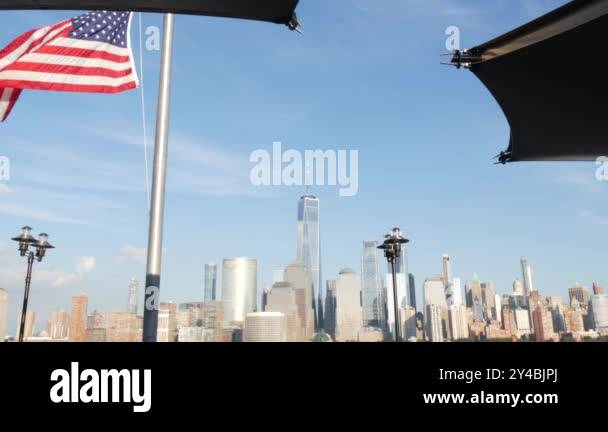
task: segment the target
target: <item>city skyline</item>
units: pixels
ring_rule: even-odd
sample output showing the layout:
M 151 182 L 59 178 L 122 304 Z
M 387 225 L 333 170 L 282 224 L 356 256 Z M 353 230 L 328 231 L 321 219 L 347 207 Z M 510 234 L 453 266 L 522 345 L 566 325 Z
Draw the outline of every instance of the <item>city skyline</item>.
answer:
M 492 166 L 492 156 L 509 139 L 508 126 L 499 108 L 474 78 L 440 66 L 438 54 L 445 50 L 445 28 L 454 25 L 460 27 L 463 47 L 470 47 L 546 13 L 565 1 L 459 1 L 445 3 L 389 1 L 381 8 L 370 2 L 345 0 L 340 6 L 329 2 L 302 2 L 300 14 L 306 17 L 306 35 L 285 35 L 284 28 L 195 17 L 176 16 L 175 84 L 161 301 L 187 302 L 200 297 L 203 263 L 244 255 L 259 260 L 257 288 L 273 285 L 273 273 L 293 260 L 295 199 L 306 192 L 303 187 L 253 188 L 248 182 L 250 153 L 255 149 L 271 149 L 273 141 L 283 141 L 283 149 L 355 149 L 360 152 L 359 191 L 355 197 L 340 198 L 333 187 L 319 187 L 312 191 L 322 202 L 321 245 L 324 271 L 321 289 L 345 267 L 359 269 L 362 241 L 381 241 L 383 234 L 398 224 L 410 240 L 408 266 L 415 278 L 419 310 L 425 278 L 441 272 L 436 257 L 450 252 L 453 275 L 461 277 L 463 286 L 475 272 L 504 293 L 521 274 L 520 257 L 528 257 L 533 266 L 534 285 L 545 295 L 559 295 L 576 283 L 608 285 L 604 261 L 604 239 L 608 236 L 606 184 L 595 180 L 595 165 L 563 163 Z M 67 309 L 70 298 L 82 290 L 90 294 L 91 307 L 104 310 L 124 308 L 124 284 L 132 277 L 144 282 L 147 209 L 138 91 L 114 97 L 29 92 L 0 132 L 1 155 L 11 158 L 11 179 L 0 186 L 0 286 L 8 291 L 12 318 L 20 308 L 26 266 L 9 240 L 25 223 L 49 234 L 57 249 L 35 267 L 30 305 L 42 321 L 50 318 L 59 298 Z M 0 19 L 3 43 L 29 28 L 66 19 L 70 12 L 5 12 Z M 157 51 L 143 53 L 148 101 L 154 101 L 159 57 Z M 219 40 L 218 45 L 205 45 L 197 59 L 189 57 L 194 32 L 203 40 Z M 144 14 L 144 25 L 160 25 L 160 16 Z M 148 130 L 153 130 L 153 105 L 148 107 Z M 37 117 L 37 127 L 32 129 L 29 119 Z M 262 53 L 255 49 L 262 44 L 269 48 Z
M 482 282 L 476 274 L 466 282 L 462 293 L 459 278 L 445 279 L 452 272 L 447 254 L 442 254 L 443 273 L 427 277 L 422 287 L 423 295 L 424 337 L 431 342 L 468 339 L 470 333 L 483 332 L 484 338 L 499 338 L 512 332 L 518 336 L 530 334 L 539 341 L 549 340 L 571 328 L 588 329 L 598 325 L 606 333 L 608 329 L 608 299 L 603 288 L 593 281 L 592 290 L 578 282 L 566 290 L 568 297 L 563 303 L 562 296 L 543 296 L 536 288 L 525 294 L 521 278 L 514 280 L 511 291 L 498 294 L 491 280 Z M 168 305 L 173 305 L 176 341 L 227 341 L 225 332 L 229 329 L 241 328 L 239 339 L 246 341 L 264 341 L 261 335 L 270 332 L 269 341 L 279 342 L 312 340 L 313 330 L 312 290 L 305 287 L 313 286 L 311 269 L 301 261 L 296 261 L 286 267 L 282 282 L 275 283 L 271 289 L 263 292 L 267 301 L 266 310 L 257 308 L 262 296 L 256 285 L 257 261 L 247 258 L 223 259 L 222 274 L 229 274 L 222 284 L 221 301 L 209 300 L 202 297 L 186 303 L 166 302 L 161 303 L 161 318 Z M 133 309 L 133 293 L 139 282 L 133 278 L 126 284 L 127 300 L 123 310 L 87 311 L 89 298 L 85 292 L 81 292 L 71 298 L 71 311 L 68 315 L 62 307 L 56 307 L 44 330 L 39 329 L 44 326 L 36 321 L 36 311 L 30 308 L 27 313 L 25 333 L 26 340 L 113 341 L 140 341 L 142 316 Z M 337 341 L 381 341 L 383 337 L 373 334 L 378 330 L 392 340 L 389 317 L 365 323 L 366 295 L 377 296 L 374 292 L 365 292 L 366 275 L 345 267 L 330 284 L 337 282 L 331 294 L 336 300 L 332 318 L 335 328 L 325 329 Z M 201 308 L 220 306 L 223 327 L 210 329 L 209 335 L 197 324 L 209 320 Z M 406 304 L 400 308 L 401 325 L 404 330 L 403 340 L 409 340 L 415 327 L 411 327 L 416 307 Z M 5 331 L 9 321 L 6 290 L 0 288 L 0 330 Z M 273 322 L 272 327 L 257 331 L 255 338 L 243 325 L 251 320 L 257 324 Z M 521 257 L 523 279 L 527 276 L 531 287 L 532 266 L 527 258 Z M 363 242 L 361 269 L 365 269 L 372 242 Z M 199 309 L 197 316 L 189 315 L 185 322 L 177 312 L 183 310 L 191 314 L 191 308 Z M 159 341 L 167 341 L 167 329 L 161 330 L 159 325 Z M 388 283 L 382 287 L 386 301 L 392 288 Z M 565 314 L 562 305 L 570 305 Z M 578 310 L 578 319 L 570 316 Z M 285 327 L 281 330 L 277 327 L 279 322 Z M 483 323 L 483 328 L 473 329 Z M 303 311 L 308 306 L 310 313 Z M 275 334 L 280 330 L 282 337 Z
M 532 265 L 527 257 L 520 257 L 520 274 L 512 282 L 512 289 L 497 293 L 494 282 L 488 279 L 481 280 L 476 272 L 462 286 L 460 277 L 453 276 L 451 255 L 443 252 L 437 273 L 421 278 L 420 291 L 415 297 L 422 298 L 422 305 L 411 302 L 411 286 L 416 276 L 408 271 L 408 249 L 404 247 L 395 267 L 397 280 L 399 305 L 400 309 L 411 307 L 433 317 L 439 313 L 441 324 L 429 320 L 425 325 L 425 330 L 431 333 L 431 340 L 439 342 L 452 339 L 451 318 L 462 320 L 453 306 L 463 305 L 470 309 L 474 319 L 500 321 L 501 312 L 498 301 L 504 296 L 519 295 L 526 298 L 539 292 L 534 281 Z M 311 298 L 310 302 L 314 324 L 310 331 L 327 330 L 324 326 L 316 328 L 319 318 L 314 310 L 316 293 L 315 284 L 317 279 L 325 286 L 330 283 L 335 284 L 342 274 L 357 274 L 361 301 L 361 326 L 365 329 L 375 328 L 393 335 L 394 315 L 392 303 L 393 291 L 390 267 L 378 249 L 379 242 L 364 240 L 359 265 L 356 272 L 347 266 L 331 278 L 321 280 L 320 272 L 314 273 L 310 258 L 306 261 L 301 258 L 311 253 L 301 246 L 308 242 L 307 233 L 310 228 L 304 218 L 307 200 L 314 203 L 312 216 L 314 221 L 312 229 L 316 240 L 320 240 L 321 223 L 319 218 L 321 203 L 307 188 L 307 193 L 298 200 L 296 248 L 296 258 L 285 270 L 279 282 L 274 284 L 273 288 L 294 277 L 294 270 L 300 266 L 310 273 L 311 290 L 305 295 Z M 221 273 L 213 261 L 204 264 L 201 282 L 200 298 L 190 299 L 186 302 L 178 302 L 173 299 L 163 300 L 163 304 L 187 305 L 220 301 L 226 326 L 243 325 L 250 313 L 263 313 L 264 296 L 271 297 L 272 288 L 259 287 L 258 260 L 250 257 L 222 258 Z M 126 285 L 127 299 L 123 308 L 115 308 L 105 312 L 114 319 L 119 319 L 124 314 L 135 317 L 140 313 L 138 292 L 139 282 L 132 276 Z M 70 332 L 74 341 L 85 341 L 87 315 L 81 311 L 87 309 L 88 297 L 83 289 L 72 297 L 72 313 L 76 303 L 81 303 L 84 296 L 84 306 L 78 306 L 80 316 L 76 324 L 70 319 Z M 570 299 L 575 297 L 583 304 L 589 304 L 591 300 L 589 289 L 577 281 L 566 288 Z M 40 332 L 36 324 L 36 311 L 30 306 L 26 320 L 26 338 Z M 10 313 L 11 299 L 6 290 L 0 287 L 0 312 Z M 65 313 L 61 307 L 51 307 L 52 318 L 46 322 L 53 322 L 57 314 Z M 528 309 L 531 330 L 534 331 L 534 310 Z M 7 335 L 11 322 L 7 319 L 7 323 L 0 323 Z M 317 268 L 321 268 L 322 262 L 318 251 Z M 369 288 L 371 270 L 371 280 L 379 286 Z M 338 316 L 332 316 L 332 323 L 337 326 Z M 435 333 L 440 326 L 444 330 L 441 336 Z M 38 315 L 39 322 L 45 322 L 45 315 Z M 21 314 L 19 308 L 16 312 L 19 323 Z M 592 282 L 594 292 L 597 285 L 597 279 Z M 52 326 L 46 326 L 50 333 L 54 332 Z M 385 265 L 387 270 L 384 275 L 381 270 Z M 301 323 L 308 319 L 302 314 Z M 303 287 L 301 281 L 293 285 Z M 277 277 L 275 268 L 272 279 Z M 458 334 L 470 333 L 458 330 Z M 290 340 L 286 332 L 285 339 Z

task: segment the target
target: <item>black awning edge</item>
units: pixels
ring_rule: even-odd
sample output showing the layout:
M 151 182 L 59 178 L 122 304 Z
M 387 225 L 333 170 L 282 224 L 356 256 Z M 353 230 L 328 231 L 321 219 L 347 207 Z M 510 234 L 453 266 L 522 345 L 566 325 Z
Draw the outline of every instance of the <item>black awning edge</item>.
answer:
M 469 50 L 482 56 L 481 61 L 487 61 L 510 53 L 550 38 L 588 23 L 608 13 L 608 0 L 574 0 L 522 26 L 496 38 L 475 47 Z
M 297 26 L 297 18 L 294 12 L 300 0 L 163 0 L 0 0 L 0 10 L 29 10 L 42 9 L 65 10 L 124 10 L 145 12 L 170 13 L 246 19 L 251 20 L 263 21 L 288 25 L 293 31 Z

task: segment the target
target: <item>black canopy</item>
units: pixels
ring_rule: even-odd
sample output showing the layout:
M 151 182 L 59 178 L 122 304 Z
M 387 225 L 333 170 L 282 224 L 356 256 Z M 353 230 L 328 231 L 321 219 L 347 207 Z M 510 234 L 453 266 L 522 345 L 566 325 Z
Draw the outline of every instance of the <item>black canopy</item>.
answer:
M 608 0 L 575 0 L 546 15 L 504 35 L 471 49 L 456 53 L 452 61 L 455 65 L 468 67 L 485 85 L 497 100 L 507 118 L 511 128 L 510 146 L 500 156 L 500 162 L 529 161 L 593 160 L 602 155 L 608 155 L 608 72 L 602 60 L 608 53 Z
M 79 10 L 122 10 L 152 12 L 166 12 L 246 19 L 265 21 L 293 26 L 296 24 L 294 12 L 299 0 L 0 0 L 0 10 L 19 9 L 56 9 Z

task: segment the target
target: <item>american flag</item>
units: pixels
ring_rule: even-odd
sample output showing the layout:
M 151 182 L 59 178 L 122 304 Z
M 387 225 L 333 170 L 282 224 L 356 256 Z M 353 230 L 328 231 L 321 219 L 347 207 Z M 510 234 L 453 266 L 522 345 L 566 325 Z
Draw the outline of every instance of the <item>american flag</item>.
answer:
M 76 92 L 107 93 L 117 93 L 138 87 L 139 83 L 133 59 L 130 41 L 131 12 L 93 11 L 56 24 L 27 32 L 0 51 L 0 121 L 5 121 L 21 93 L 25 89 Z

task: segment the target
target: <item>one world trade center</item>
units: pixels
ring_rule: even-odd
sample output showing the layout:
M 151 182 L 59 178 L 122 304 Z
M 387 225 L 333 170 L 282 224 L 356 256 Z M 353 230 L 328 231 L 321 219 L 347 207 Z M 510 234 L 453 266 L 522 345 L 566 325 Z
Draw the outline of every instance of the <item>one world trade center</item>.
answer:
M 318 330 L 324 328 L 322 303 L 324 298 L 321 269 L 320 234 L 320 207 L 318 197 L 308 193 L 300 198 L 298 205 L 298 218 L 297 259 L 305 264 L 310 270 L 312 274 L 313 286 L 313 302 L 312 306 L 315 311 L 315 328 Z

